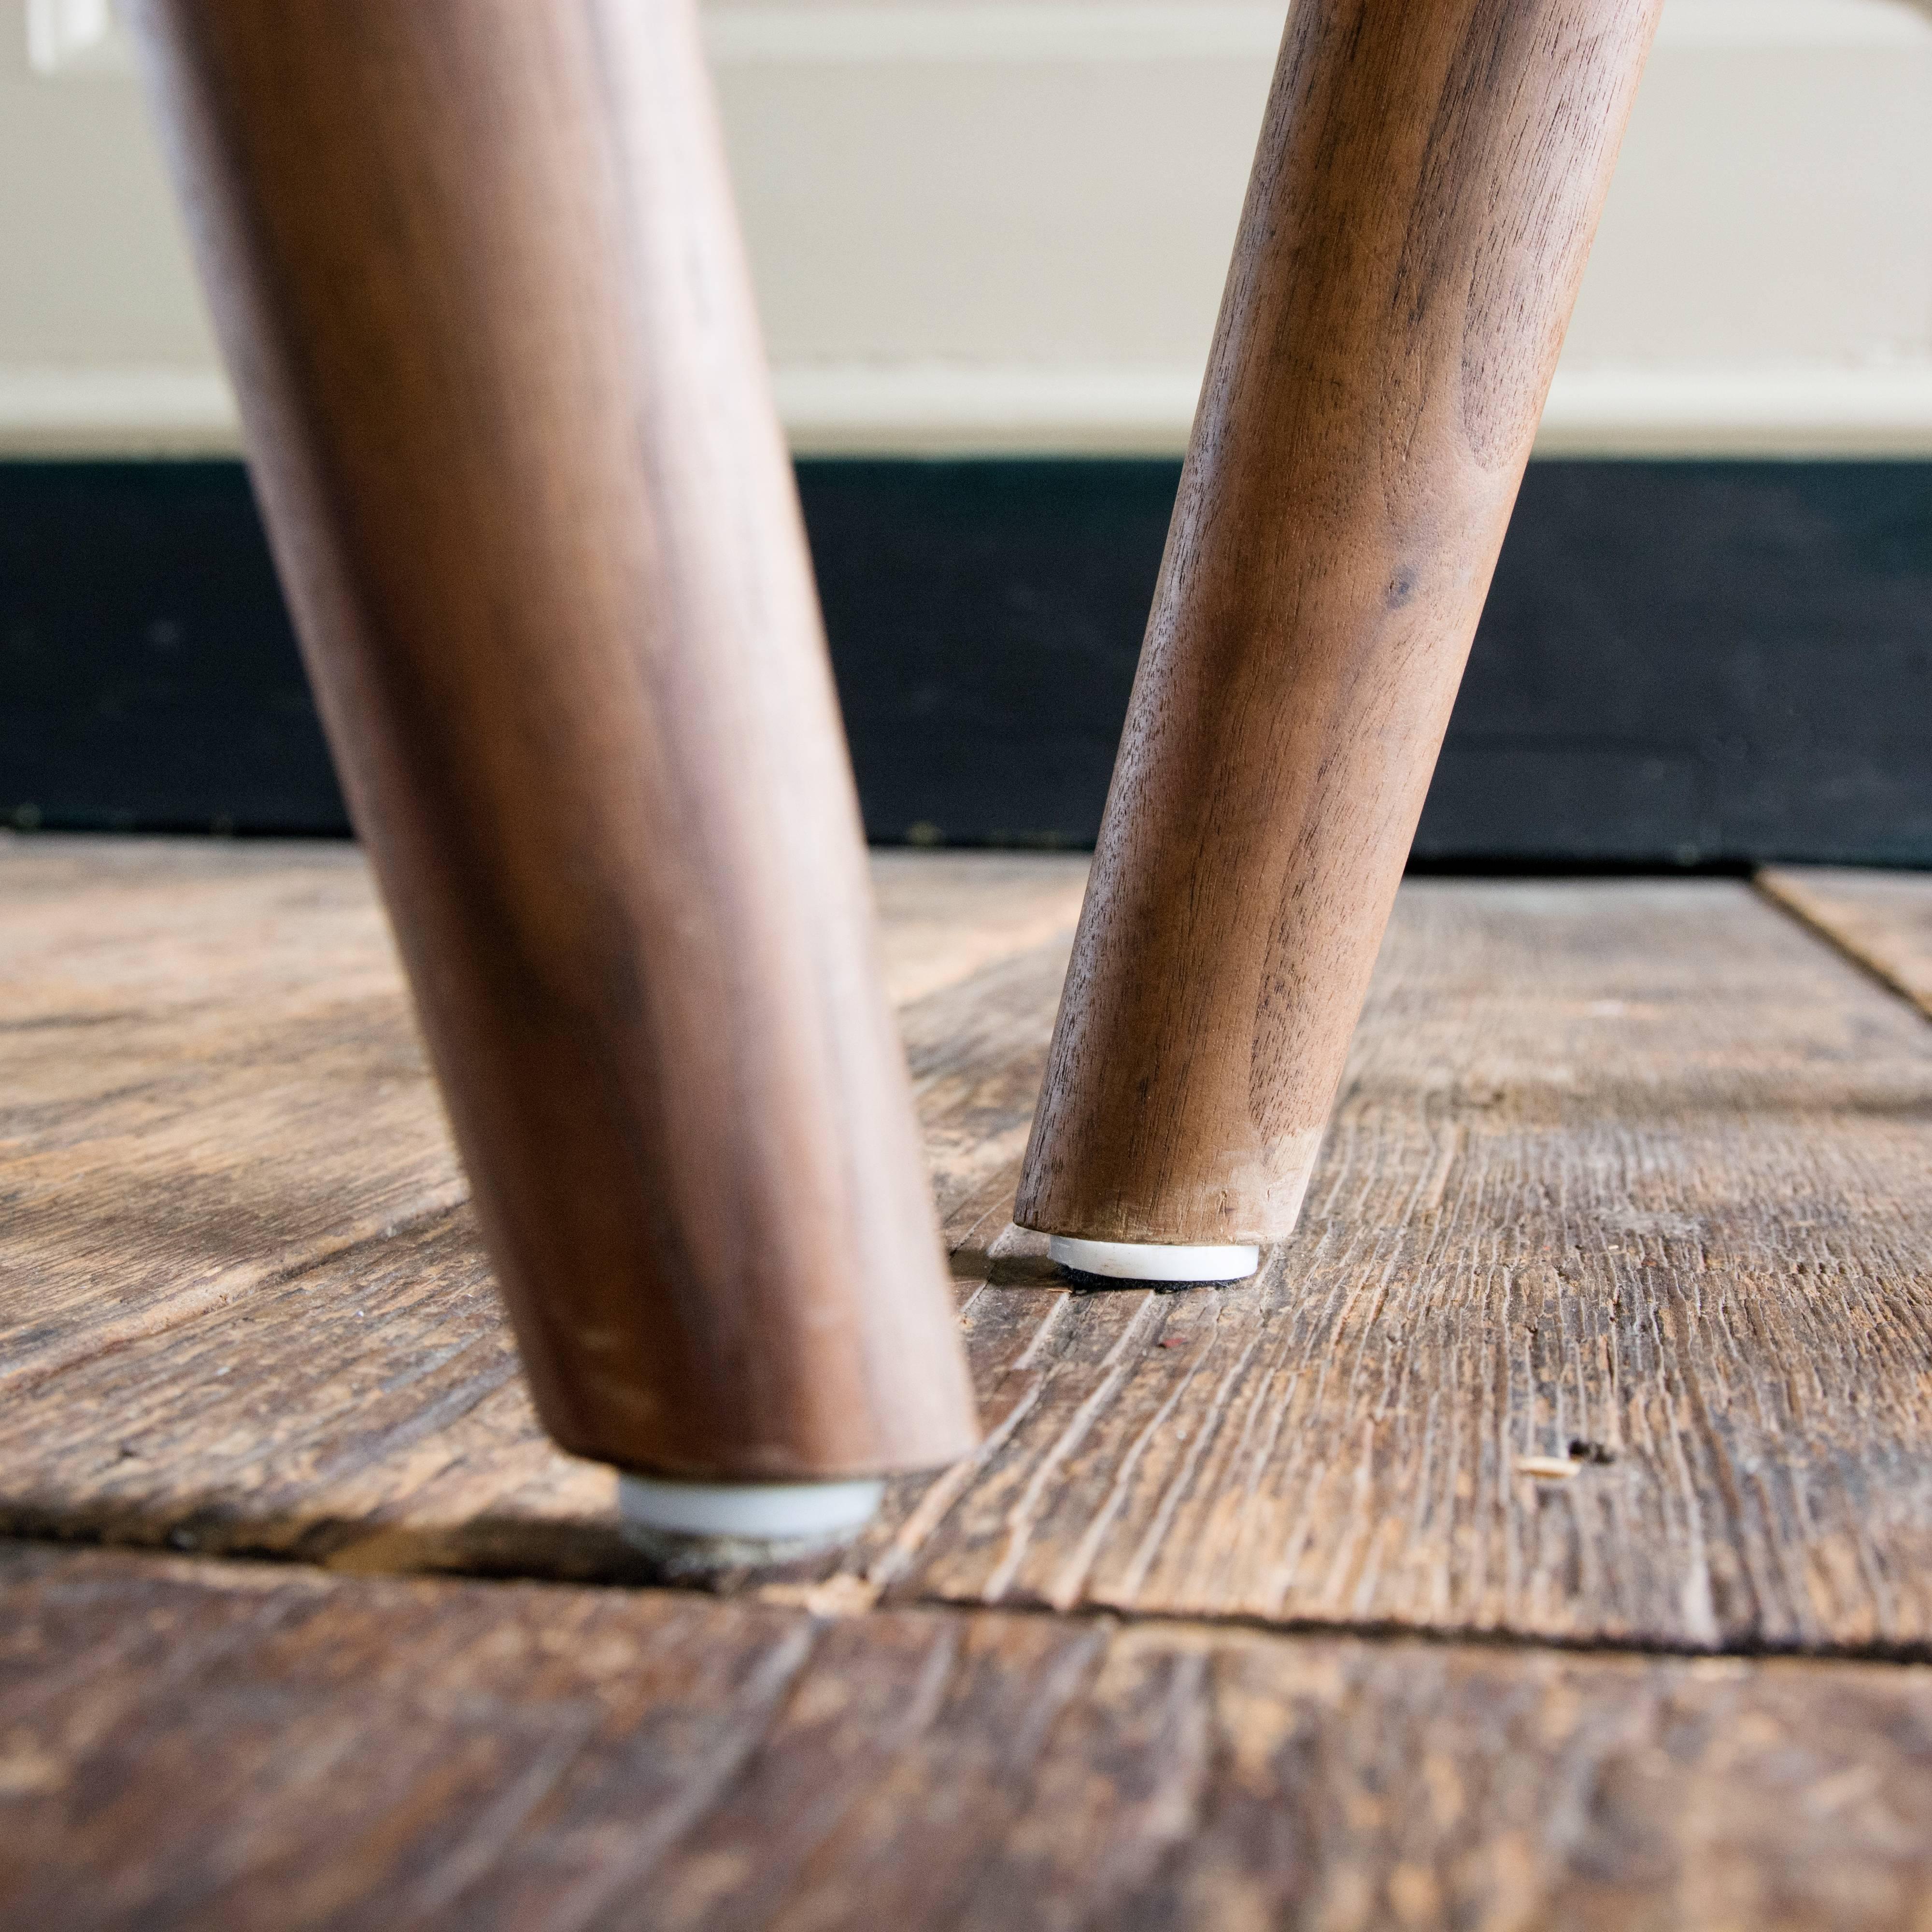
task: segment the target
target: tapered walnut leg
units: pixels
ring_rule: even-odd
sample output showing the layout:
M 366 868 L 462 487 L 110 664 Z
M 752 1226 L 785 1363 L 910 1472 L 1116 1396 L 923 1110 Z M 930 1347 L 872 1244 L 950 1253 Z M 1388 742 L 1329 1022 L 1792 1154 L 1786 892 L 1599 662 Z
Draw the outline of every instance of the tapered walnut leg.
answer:
M 1022 1226 L 1106 1244 L 1265 1244 L 1293 1229 L 1538 421 L 1658 12 L 1658 0 L 1295 0 L 1270 98 L 1016 1210 Z
M 137 11 L 151 88 L 242 401 L 256 483 L 354 815 L 382 883 L 542 1418 L 567 1448 L 652 1476 L 755 1484 L 860 1477 L 950 1460 L 974 1445 L 976 1427 L 898 1046 L 878 972 L 862 840 L 788 464 L 775 422 L 690 0 L 144 0 Z M 686 1527 L 758 1533 L 746 1493 L 729 1509 Z

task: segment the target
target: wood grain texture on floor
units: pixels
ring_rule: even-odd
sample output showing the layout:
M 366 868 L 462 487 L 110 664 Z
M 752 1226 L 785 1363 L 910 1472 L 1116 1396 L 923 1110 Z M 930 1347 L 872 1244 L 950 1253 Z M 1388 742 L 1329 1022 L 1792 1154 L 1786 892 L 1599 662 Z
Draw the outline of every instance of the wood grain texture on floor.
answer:
M 1042 918 L 1016 920 L 1012 952 L 970 941 L 950 985 L 923 935 L 903 1017 L 990 1444 L 976 1464 L 896 1488 L 891 1511 L 846 1568 L 890 1600 L 1039 1604 L 1688 1648 L 1912 1651 L 1932 1641 L 1932 1428 L 1920 1375 L 1932 1306 L 1932 1036 L 1922 1018 L 1747 887 L 1726 883 L 1412 883 L 1390 930 L 1303 1230 L 1250 1287 L 1179 1295 L 1070 1292 L 1006 1218 L 1078 896 L 1078 862 L 1003 860 L 986 874 L 1004 905 L 1010 868 L 1036 862 Z M 86 1298 L 37 1343 L 66 1365 L 20 1388 L 0 1418 L 0 1527 L 212 1551 L 301 1555 L 356 1569 L 448 1568 L 584 1577 L 641 1574 L 614 1532 L 609 1473 L 556 1454 L 535 1428 L 465 1206 L 454 1202 L 274 1265 L 272 1190 L 328 1118 L 348 1160 L 364 1097 L 367 1051 L 301 1051 L 259 1076 L 252 1115 L 175 1097 L 170 1212 L 200 1225 L 217 1264 L 256 1270 L 188 1318 L 99 1341 Z M 154 1244 L 110 1145 L 89 1151 L 56 1212 L 29 1192 L 8 1218 L 15 1279 L 87 1224 L 96 1293 L 154 1269 Z M 287 987 L 334 983 L 335 957 L 298 925 L 288 946 L 241 920 L 232 944 L 202 934 L 231 976 L 206 1025 L 264 1058 Z M 114 1091 L 137 1110 L 160 1076 L 116 1060 L 116 1040 L 64 1062 L 58 1079 Z M 345 1218 L 393 1192 L 388 1143 L 366 1135 Z M 106 946 L 126 906 L 80 884 L 62 916 Z M 410 1074 L 422 1125 L 402 1163 L 447 1156 L 420 1066 Z M 401 994 L 392 980 L 359 1036 L 408 1040 Z M 232 1178 L 260 1161 L 268 1205 L 235 1217 Z M 914 874 L 886 892 L 889 920 L 920 922 Z M 968 860 L 936 882 L 973 930 Z M 31 1045 L 10 1091 L 30 1102 L 44 1064 Z M 55 976 L 40 1010 L 72 998 Z
M 1932 1016 L 1932 873 L 1876 871 L 1862 868 L 1777 867 L 1760 872 L 1757 882 L 1767 893 L 1839 944 L 1846 952 Z
M 310 1570 L 0 1546 L 0 1915 L 9 1924 L 167 1928 L 683 1928 L 946 1927 L 961 1932 L 1072 1932 L 1072 1928 L 1459 1927 L 1642 1932 L 1727 1927 L 1912 1932 L 1932 1882 L 1932 1668 L 1606 1656 L 926 1609 L 824 1619 L 788 1604 L 525 1584 L 325 1577 Z
M 463 1198 L 466 1192 L 402 988 L 392 944 L 359 853 L 345 845 L 18 837 L 0 832 L 0 1183 L 7 1207 L 0 1233 L 0 1391 L 236 1298 Z
M 558 1454 L 534 1425 L 388 939 L 361 857 L 350 848 L 0 836 L 1 939 L 11 995 L 0 1036 L 0 1438 L 20 1452 L 0 1477 L 0 1522 L 37 1533 L 333 1558 L 343 1564 L 449 1564 L 578 1575 L 632 1575 L 638 1562 L 615 1538 L 610 1472 Z M 1087 866 L 1064 855 L 878 854 L 874 865 L 886 983 L 901 1007 L 941 1207 L 965 1232 L 1004 1222 Z
M 0 1390 L 224 1304 L 454 1206 L 467 1195 L 414 1024 L 390 936 L 359 852 L 340 844 L 19 836 L 0 830 L 1 1168 L 9 1213 L 0 1229 Z M 1076 918 L 1086 866 L 1078 857 L 881 854 L 875 864 L 888 988 L 902 1003 L 945 988 L 985 962 L 1049 940 Z
M 1403 889 L 1300 1232 L 1253 1288 L 1186 1296 L 1062 1297 L 1018 1250 L 968 1307 L 976 1370 L 991 1414 L 1018 1416 L 955 1504 L 919 1538 L 892 1587 L 920 1596 L 1708 1647 L 1918 1646 L 1932 1637 L 1932 1427 L 1923 1373 L 1932 1323 L 1932 1034 L 1923 1019 L 1744 886 L 1723 882 L 1420 883 Z

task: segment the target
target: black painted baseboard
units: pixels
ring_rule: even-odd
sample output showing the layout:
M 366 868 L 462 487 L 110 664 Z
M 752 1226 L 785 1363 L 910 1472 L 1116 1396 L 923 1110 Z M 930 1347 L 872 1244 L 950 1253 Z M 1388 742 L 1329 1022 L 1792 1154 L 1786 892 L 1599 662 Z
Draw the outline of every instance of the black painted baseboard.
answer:
M 1730 866 L 1773 860 L 1932 864 L 1932 463 L 1546 462 L 1531 466 L 1415 848 L 1424 864 Z M 1178 473 L 1174 463 L 1114 460 L 932 462 L 806 461 L 799 474 L 868 826 L 877 840 L 1083 846 L 1094 836 Z M 22 826 L 340 834 L 347 828 L 242 469 L 225 463 L 0 464 L 0 818 Z

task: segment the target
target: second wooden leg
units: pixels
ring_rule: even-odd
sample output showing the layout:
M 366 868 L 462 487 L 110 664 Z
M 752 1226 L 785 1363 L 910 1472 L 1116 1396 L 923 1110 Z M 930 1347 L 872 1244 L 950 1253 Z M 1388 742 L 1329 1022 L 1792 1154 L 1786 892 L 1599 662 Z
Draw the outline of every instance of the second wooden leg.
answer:
M 1455 0 L 1418 10 L 1359 0 L 1299 0 L 1290 15 L 1024 1172 L 1016 1219 L 1023 1226 L 1092 1244 L 1214 1250 L 1179 1262 L 1066 1247 L 1074 1264 L 1204 1280 L 1250 1270 L 1244 1250 L 1292 1232 L 1535 429 L 1658 11 L 1658 0 Z

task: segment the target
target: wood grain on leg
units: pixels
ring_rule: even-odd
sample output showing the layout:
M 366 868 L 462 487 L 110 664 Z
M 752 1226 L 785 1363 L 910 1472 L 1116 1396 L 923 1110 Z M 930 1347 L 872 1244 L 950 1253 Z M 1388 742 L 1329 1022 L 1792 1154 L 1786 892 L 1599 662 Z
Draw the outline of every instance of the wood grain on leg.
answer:
M 791 479 L 769 394 L 690 0 L 149 0 L 137 9 L 155 102 L 242 405 L 257 489 L 356 820 L 374 859 L 542 1414 L 567 1448 L 629 1468 L 707 1478 L 810 1478 L 940 1463 L 970 1448 L 976 1432 L 898 1043 L 880 986 L 861 838 Z
M 1300 0 L 1291 13 L 1109 800 L 1017 1211 L 1028 1228 L 1108 1240 L 1206 1244 L 1269 1242 L 1292 1232 L 1529 448 L 1657 14 L 1657 0 L 1460 0 L 1417 10 L 1352 0 Z

